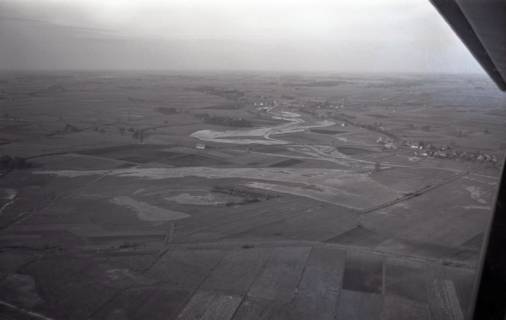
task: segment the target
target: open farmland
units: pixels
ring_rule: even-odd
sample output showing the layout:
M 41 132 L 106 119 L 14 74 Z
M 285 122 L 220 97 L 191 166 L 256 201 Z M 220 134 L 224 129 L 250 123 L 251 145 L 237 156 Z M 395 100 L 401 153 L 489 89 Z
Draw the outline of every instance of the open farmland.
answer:
M 2 156 L 0 195 L 0 311 L 12 317 L 32 313 L 52 319 L 396 319 L 395 314 L 416 315 L 418 319 L 459 319 L 468 310 L 481 244 L 490 217 L 506 148 L 506 97 L 482 76 L 357 75 L 233 73 L 229 74 L 67 73 L 53 74 L 1 74 L 0 79 L 0 152 Z

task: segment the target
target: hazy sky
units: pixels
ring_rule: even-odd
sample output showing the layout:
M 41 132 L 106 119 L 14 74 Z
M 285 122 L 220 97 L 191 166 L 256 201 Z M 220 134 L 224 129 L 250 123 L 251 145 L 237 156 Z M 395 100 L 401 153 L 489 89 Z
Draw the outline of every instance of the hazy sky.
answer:
M 157 69 L 180 70 L 245 70 L 363 72 L 479 72 L 483 72 L 467 50 L 427 0 L 164 0 L 0 0 L 0 69 L 41 69 L 45 70 L 78 69 Z

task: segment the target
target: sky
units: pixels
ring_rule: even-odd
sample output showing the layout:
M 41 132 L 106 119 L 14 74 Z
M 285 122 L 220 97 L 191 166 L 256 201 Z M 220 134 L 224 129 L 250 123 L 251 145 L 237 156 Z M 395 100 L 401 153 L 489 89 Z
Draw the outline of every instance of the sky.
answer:
M 0 70 L 142 70 L 285 71 L 382 73 L 386 72 L 447 73 L 483 73 L 482 69 L 428 0 L 157 0 L 0 0 Z

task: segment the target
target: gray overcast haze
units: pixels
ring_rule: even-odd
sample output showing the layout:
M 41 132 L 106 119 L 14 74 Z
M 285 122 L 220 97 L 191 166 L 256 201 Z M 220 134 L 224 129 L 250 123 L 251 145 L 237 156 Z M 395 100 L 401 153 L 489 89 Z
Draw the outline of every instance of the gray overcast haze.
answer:
M 380 72 L 477 73 L 483 72 L 471 55 L 427 0 L 317 0 L 307 1 L 285 0 L 167 0 L 69 0 L 0 0 L 0 69 L 17 70 L 113 69 L 182 70 L 252 70 L 277 71 Z

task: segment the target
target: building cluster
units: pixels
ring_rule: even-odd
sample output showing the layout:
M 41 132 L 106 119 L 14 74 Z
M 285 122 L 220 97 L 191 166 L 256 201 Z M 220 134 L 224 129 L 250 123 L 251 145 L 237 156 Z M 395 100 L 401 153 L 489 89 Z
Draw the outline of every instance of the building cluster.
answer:
M 414 156 L 423 157 L 427 157 L 443 159 L 457 159 L 467 161 L 497 164 L 497 158 L 495 155 L 486 153 L 479 151 L 462 151 L 454 149 L 449 145 L 444 144 L 442 145 L 437 145 L 420 141 L 416 142 L 407 140 L 402 140 L 399 145 L 400 147 L 411 149 Z M 384 150 L 395 150 L 399 148 L 392 139 L 380 136 L 376 142 L 383 146 Z
M 324 101 L 318 100 L 310 100 L 305 104 L 309 107 L 313 109 L 334 109 L 338 110 L 340 109 L 344 109 L 344 104 L 342 103 L 333 103 L 327 100 L 322 100 Z
M 395 150 L 398 148 L 396 144 L 394 143 L 393 139 L 381 136 L 377 139 L 376 143 L 382 145 L 384 150 Z
M 250 105 L 252 103 L 255 108 L 259 111 L 263 111 L 266 112 L 270 111 L 273 107 L 276 107 L 280 105 L 279 101 L 275 99 L 271 99 L 263 96 L 259 96 L 255 97 L 252 97 L 250 101 L 249 100 Z

